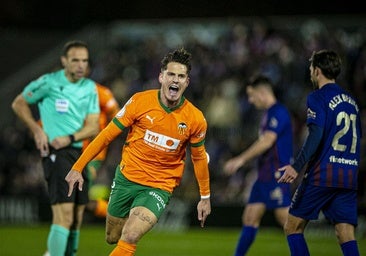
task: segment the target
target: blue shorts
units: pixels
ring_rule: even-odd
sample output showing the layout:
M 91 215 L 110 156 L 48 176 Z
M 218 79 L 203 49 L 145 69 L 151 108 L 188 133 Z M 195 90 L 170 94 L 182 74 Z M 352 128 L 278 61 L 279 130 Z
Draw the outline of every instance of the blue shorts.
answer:
M 281 183 L 277 183 L 277 181 L 267 182 L 262 182 L 257 180 L 253 185 L 248 202 L 248 204 L 253 203 L 264 203 L 267 209 L 273 209 L 285 207 L 289 207 L 291 200 L 291 193 L 289 184 Z
M 348 223 L 357 226 L 357 191 L 343 188 L 321 187 L 307 184 L 303 181 L 295 192 L 289 211 L 290 214 L 308 220 L 317 220 L 321 210 L 324 215 L 332 224 L 341 223 Z

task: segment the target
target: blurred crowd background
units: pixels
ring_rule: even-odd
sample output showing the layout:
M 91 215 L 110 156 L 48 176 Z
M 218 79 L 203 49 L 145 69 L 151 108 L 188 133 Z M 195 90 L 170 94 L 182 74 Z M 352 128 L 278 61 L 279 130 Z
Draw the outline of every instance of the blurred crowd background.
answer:
M 0 214 L 6 219 L 4 198 L 28 198 L 39 205 L 47 205 L 47 198 L 40 159 L 31 135 L 22 123 L 16 119 L 10 108 L 10 102 L 31 79 L 37 78 L 40 74 L 60 68 L 59 57 L 62 44 L 70 39 L 81 39 L 89 42 L 91 54 L 92 79 L 111 88 L 121 107 L 134 92 L 158 87 L 159 62 L 166 52 L 184 45 L 193 55 L 191 82 L 184 95 L 205 113 L 209 127 L 205 146 L 210 156 L 210 170 L 212 183 L 212 203 L 214 207 L 225 206 L 244 206 L 251 181 L 255 178 L 255 162 L 242 168 L 235 176 L 228 177 L 223 174 L 222 168 L 224 161 L 242 151 L 256 138 L 260 113 L 249 104 L 246 97 L 244 87 L 249 77 L 257 71 L 267 75 L 275 82 L 277 98 L 288 107 L 294 121 L 295 155 L 302 145 L 306 130 L 306 95 L 313 90 L 309 78 L 309 57 L 313 51 L 325 48 L 336 50 L 344 60 L 343 70 L 338 82 L 355 96 L 361 108 L 365 134 L 366 127 L 366 16 L 275 16 L 197 19 L 154 20 L 118 20 L 104 24 L 97 23 L 86 25 L 70 34 L 66 32 L 41 33 L 37 30 L 29 30 L 25 33 L 16 32 L 12 29 L 2 29 L 1 41 L 14 51 L 2 51 L 10 56 L 3 61 L 4 68 L 0 78 L 1 105 L 2 109 L 0 121 Z M 198 194 L 191 163 L 187 161 L 187 167 L 181 185 L 176 192 L 176 197 L 189 202 L 196 202 Z M 109 186 L 116 165 L 120 159 L 120 148 L 123 142 L 123 138 L 111 146 L 107 161 L 100 172 L 98 183 Z M 363 135 L 360 171 L 359 197 L 360 215 L 365 214 L 366 200 L 366 143 Z M 30 60 L 21 68 L 6 63 L 13 63 L 11 57 L 23 51 Z

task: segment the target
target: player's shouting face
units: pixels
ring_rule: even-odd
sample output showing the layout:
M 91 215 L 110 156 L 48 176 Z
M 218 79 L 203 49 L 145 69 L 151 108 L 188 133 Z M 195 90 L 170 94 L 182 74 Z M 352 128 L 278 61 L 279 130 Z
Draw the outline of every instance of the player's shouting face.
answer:
M 171 62 L 167 64 L 167 69 L 163 71 L 159 74 L 159 81 L 161 84 L 161 100 L 166 106 L 170 108 L 174 107 L 179 104 L 181 98 L 185 90 L 188 86 L 189 82 L 189 78 L 187 69 L 186 65 L 179 63 L 175 62 Z

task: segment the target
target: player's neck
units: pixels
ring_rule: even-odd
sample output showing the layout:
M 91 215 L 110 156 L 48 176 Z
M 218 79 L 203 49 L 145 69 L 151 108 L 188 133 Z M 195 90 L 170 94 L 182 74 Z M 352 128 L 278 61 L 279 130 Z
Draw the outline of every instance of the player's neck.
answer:
M 327 84 L 335 83 L 335 80 L 333 79 L 324 79 L 320 80 L 318 84 L 319 88 L 319 89 L 326 85 Z

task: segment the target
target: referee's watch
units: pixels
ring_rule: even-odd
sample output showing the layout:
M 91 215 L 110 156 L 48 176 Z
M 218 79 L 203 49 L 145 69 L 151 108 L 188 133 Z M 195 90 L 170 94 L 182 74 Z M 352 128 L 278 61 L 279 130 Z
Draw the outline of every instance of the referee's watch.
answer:
M 72 134 L 70 134 L 69 137 L 70 141 L 70 145 L 71 144 L 75 142 L 75 136 Z

